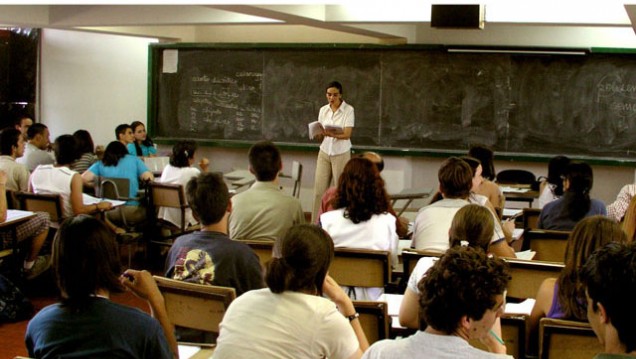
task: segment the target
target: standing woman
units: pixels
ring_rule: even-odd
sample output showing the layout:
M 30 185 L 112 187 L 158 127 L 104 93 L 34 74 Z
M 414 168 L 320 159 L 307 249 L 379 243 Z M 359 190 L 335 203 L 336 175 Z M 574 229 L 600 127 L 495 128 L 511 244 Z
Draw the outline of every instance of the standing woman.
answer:
M 325 129 L 322 136 L 316 136 L 322 140 L 318 157 L 314 185 L 314 198 L 312 214 L 312 222 L 315 222 L 321 203 L 322 196 L 332 182 L 336 184 L 346 164 L 350 158 L 351 143 L 350 139 L 354 125 L 354 108 L 346 103 L 342 98 L 342 86 L 338 81 L 333 81 L 327 85 L 326 92 L 326 96 L 328 103 L 319 110 L 318 120 Z M 329 129 L 326 127 L 337 127 L 341 130 Z
M 133 142 L 128 144 L 127 147 L 128 151 L 131 155 L 143 157 L 152 157 L 156 156 L 157 151 L 151 138 L 147 136 L 145 126 L 142 122 L 138 121 L 131 122 L 131 127 L 133 132 L 134 140 Z

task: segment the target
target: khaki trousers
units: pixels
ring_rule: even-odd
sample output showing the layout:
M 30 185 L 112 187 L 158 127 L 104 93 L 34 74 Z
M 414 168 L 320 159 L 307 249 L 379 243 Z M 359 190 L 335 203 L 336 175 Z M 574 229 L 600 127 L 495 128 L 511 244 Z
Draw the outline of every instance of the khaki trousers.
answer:
M 351 156 L 350 151 L 339 155 L 329 156 L 324 151 L 319 151 L 316 168 L 314 184 L 314 198 L 311 223 L 316 223 L 318 219 L 317 215 L 319 211 L 323 194 L 331 185 L 333 182 L 333 186 L 337 186 L 338 180 Z

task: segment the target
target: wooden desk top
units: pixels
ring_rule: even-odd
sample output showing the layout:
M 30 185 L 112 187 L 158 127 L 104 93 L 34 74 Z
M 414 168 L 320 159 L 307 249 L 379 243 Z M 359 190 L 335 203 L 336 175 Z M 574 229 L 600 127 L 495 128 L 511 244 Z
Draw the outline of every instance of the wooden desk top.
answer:
M 390 199 L 396 201 L 394 200 L 409 199 L 421 199 L 429 197 L 431 195 L 432 189 L 430 188 L 406 188 L 398 193 L 389 194 Z

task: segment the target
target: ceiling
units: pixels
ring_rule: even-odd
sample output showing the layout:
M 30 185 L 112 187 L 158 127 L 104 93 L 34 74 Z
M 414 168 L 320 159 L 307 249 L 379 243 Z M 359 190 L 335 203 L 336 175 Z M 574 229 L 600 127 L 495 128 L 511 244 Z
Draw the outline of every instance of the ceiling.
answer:
M 327 33 L 355 41 L 385 44 L 427 43 L 521 46 L 595 47 L 613 47 L 636 48 L 636 37 L 633 25 L 636 21 L 636 5 L 609 0 L 599 1 L 550 0 L 485 2 L 485 30 L 445 30 L 430 28 L 431 1 L 415 0 L 369 1 L 341 1 L 330 4 L 319 3 L 264 5 L 255 2 L 238 4 L 234 1 L 188 5 L 174 4 L 150 5 L 142 3 L 135 5 L 63 5 L 0 5 L 0 24 L 7 26 L 33 27 L 105 32 L 159 38 L 166 41 L 196 42 L 201 41 L 263 41 L 258 34 L 275 28 L 278 33 L 271 41 L 298 41 L 293 31 L 318 34 Z M 250 34 L 235 37 L 234 34 Z M 460 3 L 475 3 L 470 0 Z M 322 42 L 326 38 L 319 36 Z

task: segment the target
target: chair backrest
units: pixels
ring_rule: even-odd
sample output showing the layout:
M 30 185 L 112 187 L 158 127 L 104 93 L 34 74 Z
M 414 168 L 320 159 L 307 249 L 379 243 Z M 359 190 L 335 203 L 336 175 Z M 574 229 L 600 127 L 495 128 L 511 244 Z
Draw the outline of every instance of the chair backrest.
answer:
M 532 172 L 525 170 L 511 169 L 498 172 L 496 176 L 496 182 L 499 184 L 525 184 L 536 185 L 536 176 Z
M 390 332 L 391 318 L 388 314 L 388 306 L 386 302 L 374 301 L 360 301 L 354 300 L 353 304 L 356 310 L 359 314 L 359 320 L 368 342 L 372 344 L 377 341 L 384 339 L 388 339 Z
M 292 194 L 293 197 L 299 198 L 301 185 L 302 173 L 302 165 L 301 163 L 297 161 L 293 161 L 292 164 L 292 172 L 291 176 L 294 184 Z
M 539 359 L 565 359 L 592 358 L 598 353 L 604 350 L 588 323 L 557 319 L 545 318 L 540 319 Z
M 508 355 L 510 355 L 514 358 L 523 358 L 525 354 L 526 327 L 527 317 L 526 315 L 509 314 L 504 314 L 501 318 L 501 330 L 502 334 L 501 337 L 505 343 Z M 468 341 L 472 346 L 488 352 L 488 348 L 478 339 L 472 339 Z
M 524 208 L 522 218 L 523 216 L 523 229 L 537 229 L 538 227 L 538 222 L 541 211 L 541 209 L 537 208 Z
M 400 282 L 400 291 L 403 291 L 405 289 L 411 274 L 417 263 L 422 257 L 440 257 L 443 253 L 427 250 L 419 250 L 411 248 L 406 248 L 402 250 L 401 256 L 403 265 L 403 275 Z
M 571 232 L 567 231 L 537 230 L 524 231 L 524 238 L 523 247 L 537 252 L 534 259 L 544 261 L 559 262 L 563 263 L 567 244 L 567 240 Z
M 563 263 L 536 261 L 538 260 L 524 260 L 520 259 L 504 258 L 510 266 L 511 279 L 508 285 L 507 292 L 507 296 L 520 299 L 535 298 L 541 283 L 548 278 L 557 278 L 565 266 Z
M 58 194 L 38 194 L 27 192 L 17 192 L 16 194 L 20 204 L 20 208 L 23 210 L 35 212 L 44 212 L 49 213 L 51 223 L 54 227 L 62 222 L 63 218 L 61 196 Z
M 219 329 L 219 324 L 231 302 L 236 298 L 236 292 L 234 288 L 190 283 L 158 276 L 153 276 L 164 298 L 166 308 L 168 316 L 173 324 L 179 326 L 198 330 L 218 333 Z
M 17 197 L 17 191 L 15 191 L 7 189 L 6 192 L 7 209 L 20 209 L 20 206 L 19 201 Z
M 129 178 L 99 177 L 98 177 L 96 181 L 95 193 L 97 198 L 105 198 L 117 200 L 130 200 L 130 187 Z
M 181 217 L 180 230 L 185 232 L 185 211 L 189 206 L 186 200 L 183 188 L 183 186 L 179 184 L 170 184 L 155 182 L 150 182 L 151 204 L 156 208 L 154 209 L 157 214 L 159 207 L 166 207 L 179 209 L 181 212 Z
M 239 241 L 248 244 L 259 258 L 261 265 L 265 268 L 266 263 L 271 259 L 273 255 L 273 251 L 274 243 L 273 241 L 257 240 L 241 240 Z
M 387 251 L 346 248 L 336 248 L 334 257 L 329 270 L 329 274 L 334 278 L 337 283 L 344 286 L 367 287 L 383 287 L 389 282 L 390 274 L 390 253 Z

